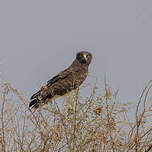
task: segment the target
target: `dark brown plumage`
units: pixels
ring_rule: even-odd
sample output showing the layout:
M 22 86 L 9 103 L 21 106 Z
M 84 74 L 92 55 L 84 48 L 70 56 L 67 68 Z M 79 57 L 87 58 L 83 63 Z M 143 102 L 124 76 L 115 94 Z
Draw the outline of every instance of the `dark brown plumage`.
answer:
M 47 82 L 46 86 L 43 87 L 36 93 L 31 97 L 31 101 L 29 105 L 29 107 L 38 108 L 41 103 L 49 103 L 47 102 L 53 98 L 53 97 L 60 96 L 64 95 L 77 88 L 81 85 L 86 78 L 88 73 L 88 67 L 91 62 L 92 58 L 92 57 L 91 53 L 84 51 L 77 53 L 76 58 L 71 65 L 71 66 L 54 77 Z

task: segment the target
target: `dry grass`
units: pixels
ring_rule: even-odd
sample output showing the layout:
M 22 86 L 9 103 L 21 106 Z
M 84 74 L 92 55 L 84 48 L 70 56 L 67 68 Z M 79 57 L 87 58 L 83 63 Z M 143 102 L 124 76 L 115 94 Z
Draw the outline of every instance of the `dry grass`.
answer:
M 0 151 L 5 152 L 128 152 L 148 152 L 152 151 L 152 132 L 151 117 L 152 103 L 149 97 L 149 91 L 152 85 L 152 81 L 150 81 L 143 91 L 136 105 L 132 103 L 120 104 L 117 100 L 118 91 L 113 93 L 105 82 L 105 87 L 101 94 L 96 85 L 94 87 L 89 97 L 86 98 L 80 97 L 78 89 L 65 98 L 67 99 L 63 101 L 62 105 L 54 101 L 49 105 L 34 112 L 28 108 L 28 103 L 18 91 L 6 83 L 2 85 L 1 91 L 2 97 L 0 101 Z M 128 115 L 131 109 L 133 112 L 135 120 L 131 121 Z

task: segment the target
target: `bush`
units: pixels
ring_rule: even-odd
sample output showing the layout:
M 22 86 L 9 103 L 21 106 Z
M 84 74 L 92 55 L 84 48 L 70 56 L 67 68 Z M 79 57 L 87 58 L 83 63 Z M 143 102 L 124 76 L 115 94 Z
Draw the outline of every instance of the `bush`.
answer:
M 151 99 L 147 96 L 152 85 L 152 81 L 150 81 L 143 91 L 136 106 L 130 102 L 123 104 L 119 103 L 117 99 L 118 90 L 113 93 L 106 83 L 103 91 L 100 93 L 96 85 L 92 89 L 90 96 L 85 98 L 80 96 L 79 90 L 74 91 L 65 97 L 67 98 L 62 101 L 57 103 L 54 99 L 50 104 L 35 111 L 28 108 L 29 101 L 26 101 L 19 91 L 11 87 L 11 85 L 7 83 L 2 83 L 2 96 L 0 104 L 0 109 L 1 113 L 0 120 L 0 150 L 3 152 L 53 152 L 101 152 L 122 152 L 126 151 L 147 152 L 152 150 L 151 121 Z M 131 110 L 135 111 L 134 121 L 131 121 L 129 115 L 130 113 L 134 114 Z

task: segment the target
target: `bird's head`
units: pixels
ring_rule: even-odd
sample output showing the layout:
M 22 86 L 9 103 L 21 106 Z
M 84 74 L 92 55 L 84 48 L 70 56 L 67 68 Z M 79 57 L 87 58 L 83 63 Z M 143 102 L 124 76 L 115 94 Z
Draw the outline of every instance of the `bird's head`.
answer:
M 76 58 L 81 64 L 85 64 L 89 65 L 91 62 L 92 58 L 92 54 L 86 51 L 80 51 L 82 52 L 78 52 L 76 56 Z

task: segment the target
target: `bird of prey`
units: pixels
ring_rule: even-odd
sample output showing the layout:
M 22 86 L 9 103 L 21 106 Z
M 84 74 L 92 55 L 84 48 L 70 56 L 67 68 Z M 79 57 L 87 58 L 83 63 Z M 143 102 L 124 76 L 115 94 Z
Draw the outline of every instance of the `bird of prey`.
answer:
M 55 97 L 63 96 L 73 90 L 77 89 L 83 82 L 86 78 L 88 74 L 88 69 L 89 65 L 91 62 L 92 58 L 92 54 L 86 51 L 81 51 L 76 54 L 76 58 L 70 66 L 66 69 L 58 74 L 47 82 L 46 86 L 43 87 L 36 93 L 31 97 L 31 101 L 29 105 L 29 107 L 35 108 L 36 109 L 41 105 L 46 104 L 50 101 Z

